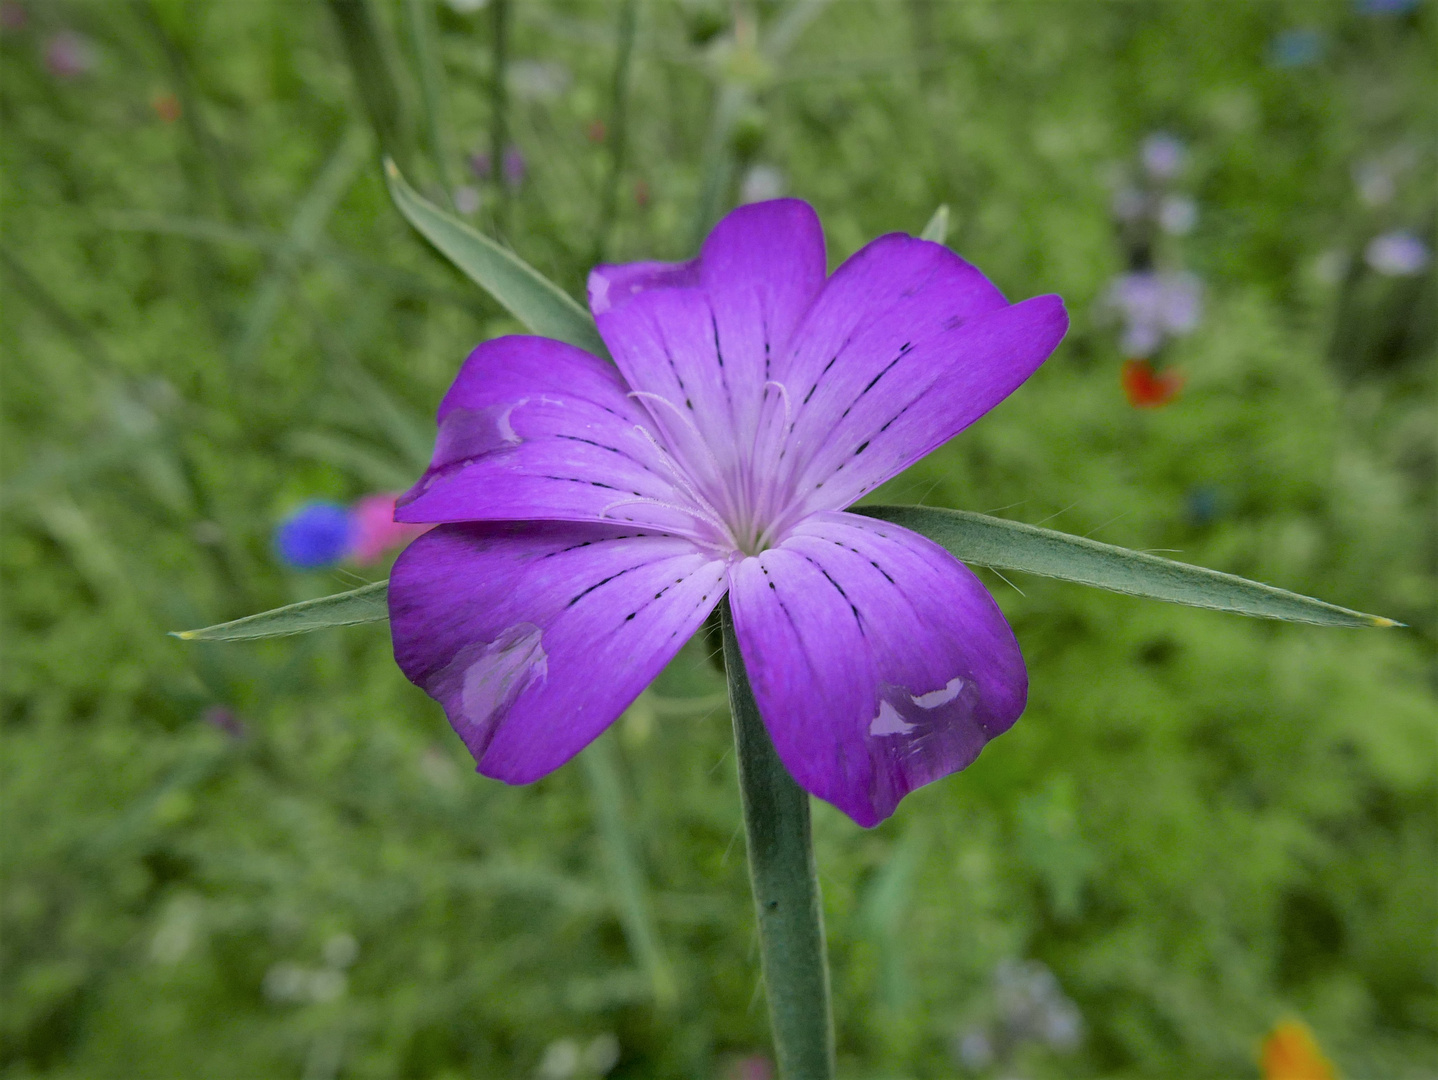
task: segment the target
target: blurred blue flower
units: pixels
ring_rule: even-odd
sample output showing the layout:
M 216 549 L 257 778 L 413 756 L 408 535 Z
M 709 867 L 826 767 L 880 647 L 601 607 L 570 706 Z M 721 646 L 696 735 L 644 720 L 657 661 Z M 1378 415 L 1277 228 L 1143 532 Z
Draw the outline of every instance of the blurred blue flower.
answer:
M 1205 525 L 1215 520 L 1224 512 L 1225 500 L 1222 490 L 1212 485 L 1202 485 L 1189 490 L 1186 499 L 1187 516 L 1193 525 Z
M 1355 5 L 1361 14 L 1376 15 L 1403 14 L 1415 9 L 1418 5 L 1419 0 L 1355 0 Z
M 1285 69 L 1297 68 L 1311 65 L 1321 59 L 1326 49 L 1326 40 L 1321 31 L 1313 28 L 1291 28 L 1276 35 L 1269 46 L 1269 60 L 1273 66 Z
M 351 512 L 338 504 L 319 500 L 306 502 L 280 521 L 275 530 L 273 540 L 275 552 L 284 564 L 297 569 L 315 569 L 335 565 L 348 553 L 355 534 L 355 523 Z

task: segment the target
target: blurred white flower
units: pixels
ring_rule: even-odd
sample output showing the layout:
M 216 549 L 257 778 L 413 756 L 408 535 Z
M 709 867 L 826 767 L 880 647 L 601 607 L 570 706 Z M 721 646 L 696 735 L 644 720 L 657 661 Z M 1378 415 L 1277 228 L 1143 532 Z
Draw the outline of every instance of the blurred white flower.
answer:
M 343 995 L 347 988 L 347 980 L 344 974 L 331 968 L 308 972 L 306 991 L 308 999 L 317 1003 L 326 1003 L 337 999 Z
M 602 1033 L 590 1041 L 583 1054 L 583 1065 L 588 1072 L 598 1076 L 607 1075 L 619 1061 L 621 1047 L 617 1036 L 612 1033 Z
M 183 894 L 174 898 L 165 908 L 150 944 L 150 957 L 154 962 L 165 965 L 172 965 L 178 962 L 189 952 L 196 940 L 201 918 L 201 900 L 192 894 Z
M 785 193 L 787 184 L 784 173 L 775 166 L 767 164 L 756 164 L 747 171 L 742 181 L 739 200 L 741 204 L 754 203 L 779 198 Z
M 1111 212 L 1116 219 L 1122 222 L 1135 222 L 1146 214 L 1149 202 L 1148 197 L 1144 192 L 1129 184 L 1116 190 L 1111 201 Z
M 447 0 L 451 9 L 462 14 L 472 13 L 480 10 L 487 5 L 488 0 Z
M 470 185 L 463 185 L 456 188 L 453 193 L 456 209 L 463 214 L 474 214 L 479 208 L 481 199 L 479 190 L 475 187 Z
M 1376 237 L 1365 247 L 1364 258 L 1368 265 L 1378 273 L 1388 276 L 1415 276 L 1423 271 L 1432 257 L 1428 247 L 1416 234 L 1406 230 L 1395 230 Z
M 1159 206 L 1158 223 L 1163 230 L 1174 235 L 1185 235 L 1193 230 L 1198 220 L 1198 206 L 1195 200 L 1186 195 L 1173 194 L 1164 197 Z
M 330 937 L 323 946 L 323 954 L 326 964 L 335 969 L 347 968 L 358 958 L 359 946 L 357 940 L 351 935 L 347 933 L 339 933 Z
M 1335 285 L 1342 280 L 1350 265 L 1350 256 L 1340 249 L 1332 249 L 1322 253 L 1314 260 L 1311 271 L 1315 280 L 1324 285 Z
M 283 961 L 272 966 L 267 972 L 263 981 L 263 991 L 266 997 L 272 1001 L 284 1003 L 302 1001 L 307 997 L 309 973 L 307 969 L 291 961 Z
M 1354 164 L 1352 174 L 1359 198 L 1366 206 L 1375 207 L 1386 205 L 1395 197 L 1397 190 L 1397 183 L 1394 171 L 1387 163 L 1377 159 L 1367 159 Z
M 571 1038 L 563 1038 L 550 1043 L 546 1048 L 537 1070 L 537 1076 L 542 1080 L 567 1080 L 577 1074 L 581 1064 L 581 1052 L 578 1042 Z
M 508 85 L 517 97 L 524 100 L 544 101 L 556 98 L 569 88 L 573 80 L 571 72 L 564 64 L 554 61 L 521 60 L 511 64 L 508 71 Z

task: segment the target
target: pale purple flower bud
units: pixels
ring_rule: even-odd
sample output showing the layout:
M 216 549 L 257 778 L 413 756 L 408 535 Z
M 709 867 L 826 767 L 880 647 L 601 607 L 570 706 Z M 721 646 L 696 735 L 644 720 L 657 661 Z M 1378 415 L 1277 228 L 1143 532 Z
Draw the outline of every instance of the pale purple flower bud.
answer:
M 1174 135 L 1163 132 L 1151 134 L 1144 142 L 1141 149 L 1141 160 L 1144 168 L 1152 179 L 1163 181 L 1174 178 L 1182 169 L 1186 161 L 1187 151 L 1184 143 Z
M 24 6 L 14 0 L 7 0 L 0 4 L 0 29 L 9 32 L 16 32 L 23 29 L 28 24 L 28 12 Z
M 1428 266 L 1431 256 L 1428 246 L 1415 234 L 1406 230 L 1395 230 L 1373 238 L 1364 251 L 1365 262 L 1375 271 L 1386 276 L 1405 277 L 1418 275 Z

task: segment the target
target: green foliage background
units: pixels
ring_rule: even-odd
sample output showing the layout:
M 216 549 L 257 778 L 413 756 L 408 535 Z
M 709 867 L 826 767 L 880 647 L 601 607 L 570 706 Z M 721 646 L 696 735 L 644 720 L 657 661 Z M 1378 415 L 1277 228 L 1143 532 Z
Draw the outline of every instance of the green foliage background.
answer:
M 1397 224 L 1431 232 L 1434 211 L 1435 5 L 1379 18 L 1344 2 L 1226 4 L 849 0 L 816 6 L 782 57 L 764 52 L 795 6 L 640 0 L 614 220 L 603 217 L 622 5 L 595 0 L 513 2 L 505 124 L 529 166 L 516 191 L 485 182 L 476 221 L 576 294 L 593 259 L 687 257 L 708 181 L 722 211 L 751 164 L 774 164 L 821 213 L 835 262 L 885 230 L 918 231 L 940 201 L 953 207 L 950 243 L 1014 296 L 1062 292 L 1075 324 L 1060 352 L 1013 398 L 879 496 L 1001 513 L 1231 571 L 1410 623 L 1390 633 L 1275 625 L 1028 580 L 987 579 L 1015 627 L 1032 671 L 1028 714 L 969 770 L 916 794 L 872 833 L 819 805 L 816 821 L 845 1077 L 962 1076 L 953 1039 L 991 1007 L 991 972 L 1005 958 L 1041 959 L 1084 1014 L 1085 1041 L 1072 1055 L 1027 1051 L 1006 1076 L 1220 1078 L 1257 1076 L 1256 1045 L 1281 1016 L 1303 1016 L 1347 1078 L 1438 1076 L 1435 698 L 1434 279 L 1315 274 L 1315 262 Z M 301 500 L 403 488 L 427 455 L 433 407 L 469 348 L 516 325 L 411 234 L 388 202 L 355 80 L 326 4 L 296 0 L 28 3 L 26 25 L 0 38 L 4 393 L 3 981 L 0 1070 L 12 1078 L 532 1076 L 555 1039 L 618 1035 L 620 1077 L 719 1077 L 766 1042 L 723 687 L 697 640 L 604 740 L 618 795 L 576 764 L 519 790 L 478 778 L 438 709 L 397 673 L 383 625 L 247 645 L 185 645 L 164 634 L 348 587 L 352 575 L 284 571 L 268 548 L 273 522 Z M 1207 279 L 1204 325 L 1165 356 L 1188 377 L 1180 398 L 1160 411 L 1130 409 L 1118 384 L 1122 356 L 1096 302 L 1124 259 L 1108 210 L 1113 172 L 1158 128 L 1186 139 L 1200 226 L 1159 253 Z M 375 0 L 398 93 L 393 147 L 435 199 L 494 138 L 492 11 Z M 1417 154 L 1392 205 L 1366 210 L 1352 192 L 1353 163 L 1402 144 Z M 41 62 L 46 38 L 69 27 L 93 42 L 94 70 L 63 81 Z M 1296 26 L 1320 30 L 1327 53 L 1304 68 L 1271 63 L 1273 35 Z M 200 719 L 218 705 L 244 720 L 242 739 Z M 168 93 L 182 114 L 166 123 L 153 103 Z

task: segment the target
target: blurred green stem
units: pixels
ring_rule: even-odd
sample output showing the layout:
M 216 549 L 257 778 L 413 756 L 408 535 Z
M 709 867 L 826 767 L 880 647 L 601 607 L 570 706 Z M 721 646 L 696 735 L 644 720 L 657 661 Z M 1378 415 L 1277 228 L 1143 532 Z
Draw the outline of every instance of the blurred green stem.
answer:
M 450 150 L 444 115 L 445 85 L 443 66 L 437 47 L 432 0 L 407 0 L 406 6 L 410 34 L 419 72 L 428 140 L 439 184 L 450 207 L 454 208 L 453 186 L 450 174 Z
M 401 98 L 378 22 L 368 0 L 328 0 L 364 109 L 380 141 L 382 153 L 394 159 L 402 169 L 410 170 L 409 142 Z
M 821 903 L 812 843 L 808 796 L 796 783 L 778 757 L 759 714 L 738 647 L 727 597 L 720 605 L 723 640 L 750 869 L 760 939 L 761 961 L 776 1057 L 781 1080 L 828 1080 L 834 1075 L 834 1037 Z
M 610 734 L 594 741 L 579 757 L 590 790 L 621 921 L 630 949 L 649 977 L 656 1005 L 665 1010 L 673 1007 L 677 999 L 677 990 L 673 974 L 662 950 L 648 888 L 625 820 L 619 763 Z
M 619 185 L 622 175 L 626 145 L 627 110 L 629 78 L 637 18 L 637 0 L 623 0 L 620 10 L 618 28 L 618 46 L 612 84 L 612 114 L 608 133 L 609 167 L 601 197 L 600 214 L 592 263 L 598 264 L 604 260 L 609 235 L 616 215 Z
M 507 62 L 510 8 L 509 0 L 492 0 L 492 35 L 491 133 L 490 174 L 493 182 L 494 202 L 493 219 L 496 233 L 502 240 L 506 239 L 508 219 L 508 201 L 507 180 L 504 167 L 506 150 L 509 138 L 507 124 Z

